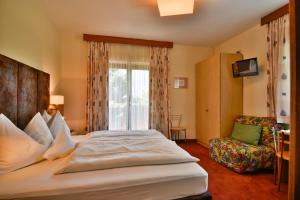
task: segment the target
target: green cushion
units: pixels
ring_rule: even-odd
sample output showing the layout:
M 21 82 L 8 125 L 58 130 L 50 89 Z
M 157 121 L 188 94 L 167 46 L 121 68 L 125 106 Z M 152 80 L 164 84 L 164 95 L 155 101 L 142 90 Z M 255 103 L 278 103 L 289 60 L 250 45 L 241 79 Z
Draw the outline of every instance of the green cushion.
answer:
M 257 146 L 260 139 L 261 132 L 261 128 L 260 126 L 252 125 L 248 125 L 239 123 L 235 123 L 232 133 L 232 138 L 240 141 L 246 143 Z

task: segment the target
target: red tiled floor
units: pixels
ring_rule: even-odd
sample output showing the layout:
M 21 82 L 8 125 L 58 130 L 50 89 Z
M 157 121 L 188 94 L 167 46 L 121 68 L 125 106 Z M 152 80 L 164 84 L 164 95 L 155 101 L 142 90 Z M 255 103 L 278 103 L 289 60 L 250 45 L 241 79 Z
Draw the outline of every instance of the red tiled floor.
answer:
M 241 174 L 236 173 L 221 165 L 213 161 L 209 157 L 209 150 L 198 144 L 195 143 L 191 144 L 185 144 L 179 145 L 194 156 L 200 159 L 199 163 L 208 173 L 208 180 L 209 184 L 208 189 L 212 195 L 214 200 L 287 200 L 287 184 L 282 182 L 281 192 L 277 192 L 277 186 L 273 182 L 273 171 L 261 171 L 253 173 Z

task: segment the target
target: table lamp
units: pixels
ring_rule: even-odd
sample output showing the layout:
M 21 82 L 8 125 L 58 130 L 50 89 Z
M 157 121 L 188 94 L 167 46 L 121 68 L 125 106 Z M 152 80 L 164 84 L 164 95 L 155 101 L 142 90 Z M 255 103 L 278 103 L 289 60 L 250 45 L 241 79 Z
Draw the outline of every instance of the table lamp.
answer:
M 50 97 L 50 101 L 49 112 L 52 116 L 54 114 L 58 111 L 60 111 L 63 116 L 64 114 L 64 96 L 60 95 L 51 95 Z

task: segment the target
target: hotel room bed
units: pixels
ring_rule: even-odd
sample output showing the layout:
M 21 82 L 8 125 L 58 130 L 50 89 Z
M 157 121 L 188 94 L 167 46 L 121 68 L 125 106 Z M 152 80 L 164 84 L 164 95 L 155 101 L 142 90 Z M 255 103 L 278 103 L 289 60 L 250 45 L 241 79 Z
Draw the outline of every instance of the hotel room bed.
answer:
M 67 157 L 52 161 L 46 160 L 15 171 L 0 175 L 0 199 L 37 199 L 45 200 L 54 199 L 58 200 L 63 199 L 81 200 L 124 199 L 137 200 L 146 199 L 174 199 L 197 200 L 210 200 L 211 196 L 207 191 L 208 176 L 205 170 L 200 167 L 196 162 L 187 162 L 183 163 L 135 166 L 96 170 L 90 170 L 72 173 L 56 174 L 70 159 L 72 154 Z M 41 112 L 49 106 L 49 85 L 50 75 L 43 72 L 32 68 L 7 57 L 0 55 L 0 81 L 3 87 L 0 90 L 0 112 L 7 116 L 18 127 L 23 130 L 30 120 L 37 112 Z M 73 138 L 79 142 L 85 140 L 89 136 L 78 136 Z
M 205 170 L 200 167 L 197 163 L 188 163 L 163 165 L 143 166 L 127 167 L 92 171 L 71 173 L 54 175 L 57 170 L 61 168 L 68 159 L 68 157 L 52 161 L 45 161 L 7 174 L 0 177 L 0 199 L 40 199 L 44 200 L 53 199 L 92 200 L 117 199 L 124 200 L 129 199 L 133 200 L 146 199 L 175 199 L 202 194 L 207 192 L 207 182 L 208 176 Z M 73 136 L 75 140 L 79 141 L 85 138 L 85 136 Z

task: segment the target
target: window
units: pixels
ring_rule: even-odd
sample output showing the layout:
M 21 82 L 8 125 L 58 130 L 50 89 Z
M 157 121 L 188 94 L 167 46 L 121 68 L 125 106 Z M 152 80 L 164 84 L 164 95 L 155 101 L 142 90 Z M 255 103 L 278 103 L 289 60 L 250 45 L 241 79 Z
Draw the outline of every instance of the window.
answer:
M 109 72 L 109 130 L 144 130 L 148 129 L 149 119 L 149 70 L 145 69 L 130 69 L 110 67 Z

